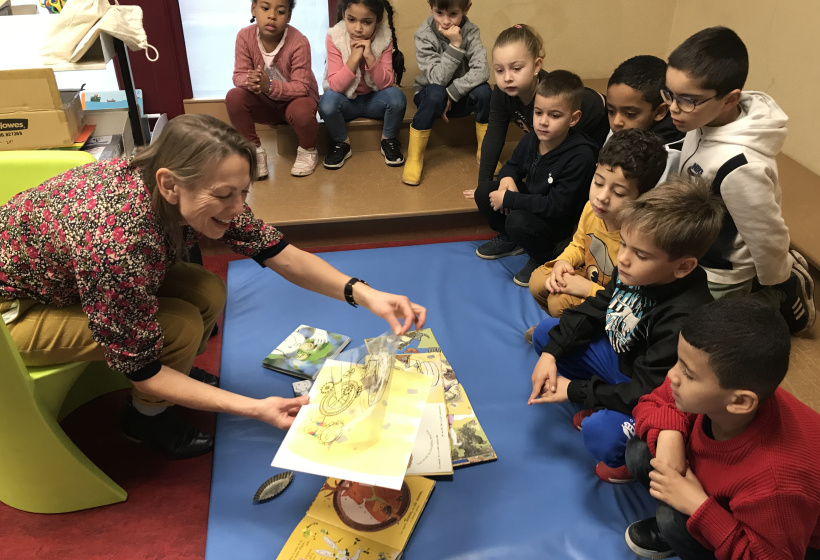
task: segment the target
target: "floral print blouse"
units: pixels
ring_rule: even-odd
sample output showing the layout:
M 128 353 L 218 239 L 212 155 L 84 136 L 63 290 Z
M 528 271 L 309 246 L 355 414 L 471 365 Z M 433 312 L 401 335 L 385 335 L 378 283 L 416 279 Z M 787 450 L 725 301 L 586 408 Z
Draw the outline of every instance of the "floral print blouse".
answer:
M 177 261 L 177 256 L 157 217 L 152 212 L 150 195 L 139 170 L 131 166 L 129 159 L 114 159 L 88 164 L 72 169 L 14 197 L 0 209 L 0 297 L 7 300 L 31 300 L 60 307 L 80 303 L 87 316 L 94 339 L 103 347 L 108 365 L 133 380 L 145 380 L 159 371 L 163 342 L 161 329 L 156 317 L 158 299 L 155 295 L 164 280 L 166 271 Z M 279 231 L 255 218 L 247 204 L 243 213 L 232 222 L 223 239 L 235 252 L 254 258 L 260 263 L 277 254 L 287 245 Z M 202 235 L 185 225 L 183 235 L 190 248 Z

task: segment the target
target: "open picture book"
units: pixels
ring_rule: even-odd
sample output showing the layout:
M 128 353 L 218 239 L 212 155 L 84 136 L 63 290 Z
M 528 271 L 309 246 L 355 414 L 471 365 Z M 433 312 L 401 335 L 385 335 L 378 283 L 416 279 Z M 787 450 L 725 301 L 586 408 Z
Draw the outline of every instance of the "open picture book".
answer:
M 459 382 L 453 369 L 443 353 L 431 329 L 427 328 L 419 331 L 411 331 L 398 337 L 396 351 L 399 357 L 414 353 L 420 356 L 435 354 L 439 357 L 441 368 L 440 375 L 444 388 L 452 464 L 453 467 L 459 467 L 496 460 L 497 456 L 479 422 L 466 393 L 464 386 Z M 380 339 L 365 339 L 365 343 L 368 347 L 374 343 L 378 343 Z M 421 372 L 430 375 L 431 369 L 428 364 Z
M 395 354 L 365 355 L 361 361 L 326 360 L 309 392 L 310 402 L 299 410 L 272 462 L 275 467 L 337 478 L 399 490 L 405 476 L 431 389 L 431 378 L 421 373 L 394 368 Z
M 435 482 L 422 477 L 407 476 L 399 489 L 395 490 L 333 478 L 328 478 L 305 516 L 292 533 L 276 560 L 315 560 L 326 558 L 353 560 L 397 560 L 401 555 L 433 490 Z

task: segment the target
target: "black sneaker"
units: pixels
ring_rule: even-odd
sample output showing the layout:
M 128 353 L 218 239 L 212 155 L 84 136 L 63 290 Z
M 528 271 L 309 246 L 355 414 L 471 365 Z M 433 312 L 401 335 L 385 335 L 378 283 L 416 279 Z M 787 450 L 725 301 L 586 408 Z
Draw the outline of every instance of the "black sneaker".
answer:
M 219 377 L 215 375 L 211 374 L 204 370 L 200 368 L 196 367 L 192 367 L 188 376 L 196 380 L 215 387 L 219 387 Z
M 630 549 L 637 555 L 641 557 L 655 559 L 667 558 L 676 554 L 661 536 L 658 527 L 655 516 L 639 521 L 635 522 L 628 526 L 625 533 L 625 540 Z
M 538 262 L 531 258 L 530 258 L 522 269 L 519 270 L 515 275 L 513 279 L 514 283 L 520 286 L 524 287 L 528 287 L 531 275 L 540 265 Z
M 323 164 L 325 168 L 332 169 L 337 169 L 342 167 L 347 159 L 349 159 L 352 155 L 350 144 L 346 142 L 341 142 L 337 143 L 334 143 L 330 151 L 325 158 Z
M 511 241 L 506 237 L 499 234 L 487 242 L 481 245 L 475 250 L 478 257 L 489 260 L 499 259 L 505 257 L 523 254 L 524 250 Z
M 176 459 L 195 457 L 212 451 L 214 446 L 214 437 L 203 433 L 177 415 L 175 407 L 169 407 L 163 412 L 154 416 L 144 415 L 137 411 L 129 398 L 127 407 L 121 421 L 121 427 L 126 437 L 137 442 L 147 444 Z
M 384 156 L 385 162 L 388 166 L 395 167 L 403 166 L 405 162 L 404 156 L 402 155 L 400 142 L 397 137 L 390 139 L 381 139 L 381 154 Z
M 795 259 L 789 279 L 777 286 L 783 295 L 779 311 L 786 321 L 791 334 L 796 334 L 809 328 L 814 324 L 816 313 L 813 297 L 814 287 L 813 280 L 808 271 Z

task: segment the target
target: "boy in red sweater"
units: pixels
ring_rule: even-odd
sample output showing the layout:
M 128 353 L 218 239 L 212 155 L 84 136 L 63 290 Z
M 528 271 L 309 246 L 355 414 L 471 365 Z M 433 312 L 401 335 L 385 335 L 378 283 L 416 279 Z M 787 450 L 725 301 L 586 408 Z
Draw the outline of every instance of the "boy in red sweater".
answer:
M 626 531 L 626 542 L 638 556 L 661 559 L 676 554 L 682 559 L 737 560 L 791 560 L 820 558 L 820 462 L 820 416 L 778 386 L 788 370 L 790 340 L 788 327 L 777 311 L 749 298 L 727 298 L 702 306 L 691 313 L 682 326 L 678 346 L 678 360 L 663 385 L 641 399 L 633 412 L 636 422 L 636 436 L 627 443 L 626 460 L 630 473 L 650 488 L 650 494 L 659 501 L 655 517 L 632 523 Z

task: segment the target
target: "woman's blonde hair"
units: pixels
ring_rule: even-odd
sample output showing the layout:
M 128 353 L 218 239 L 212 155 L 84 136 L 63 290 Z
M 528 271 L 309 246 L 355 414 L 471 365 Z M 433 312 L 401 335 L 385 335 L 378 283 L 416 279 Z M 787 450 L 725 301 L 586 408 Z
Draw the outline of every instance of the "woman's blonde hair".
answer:
M 177 206 L 166 201 L 157 188 L 156 171 L 164 167 L 169 170 L 175 182 L 184 188 L 192 189 L 206 184 L 217 162 L 228 156 L 235 154 L 242 156 L 249 163 L 249 183 L 256 177 L 256 148 L 232 127 L 209 115 L 180 115 L 170 120 L 161 132 L 159 138 L 148 146 L 139 149 L 131 162 L 132 167 L 138 168 L 151 195 L 152 206 L 169 239 L 178 259 L 187 253 L 181 229 L 181 217 Z
M 531 26 L 524 24 L 517 24 L 502 31 L 498 36 L 495 42 L 493 49 L 509 44 L 518 42 L 522 42 L 529 53 L 534 59 L 539 58 L 543 59 L 545 55 L 541 36 Z

